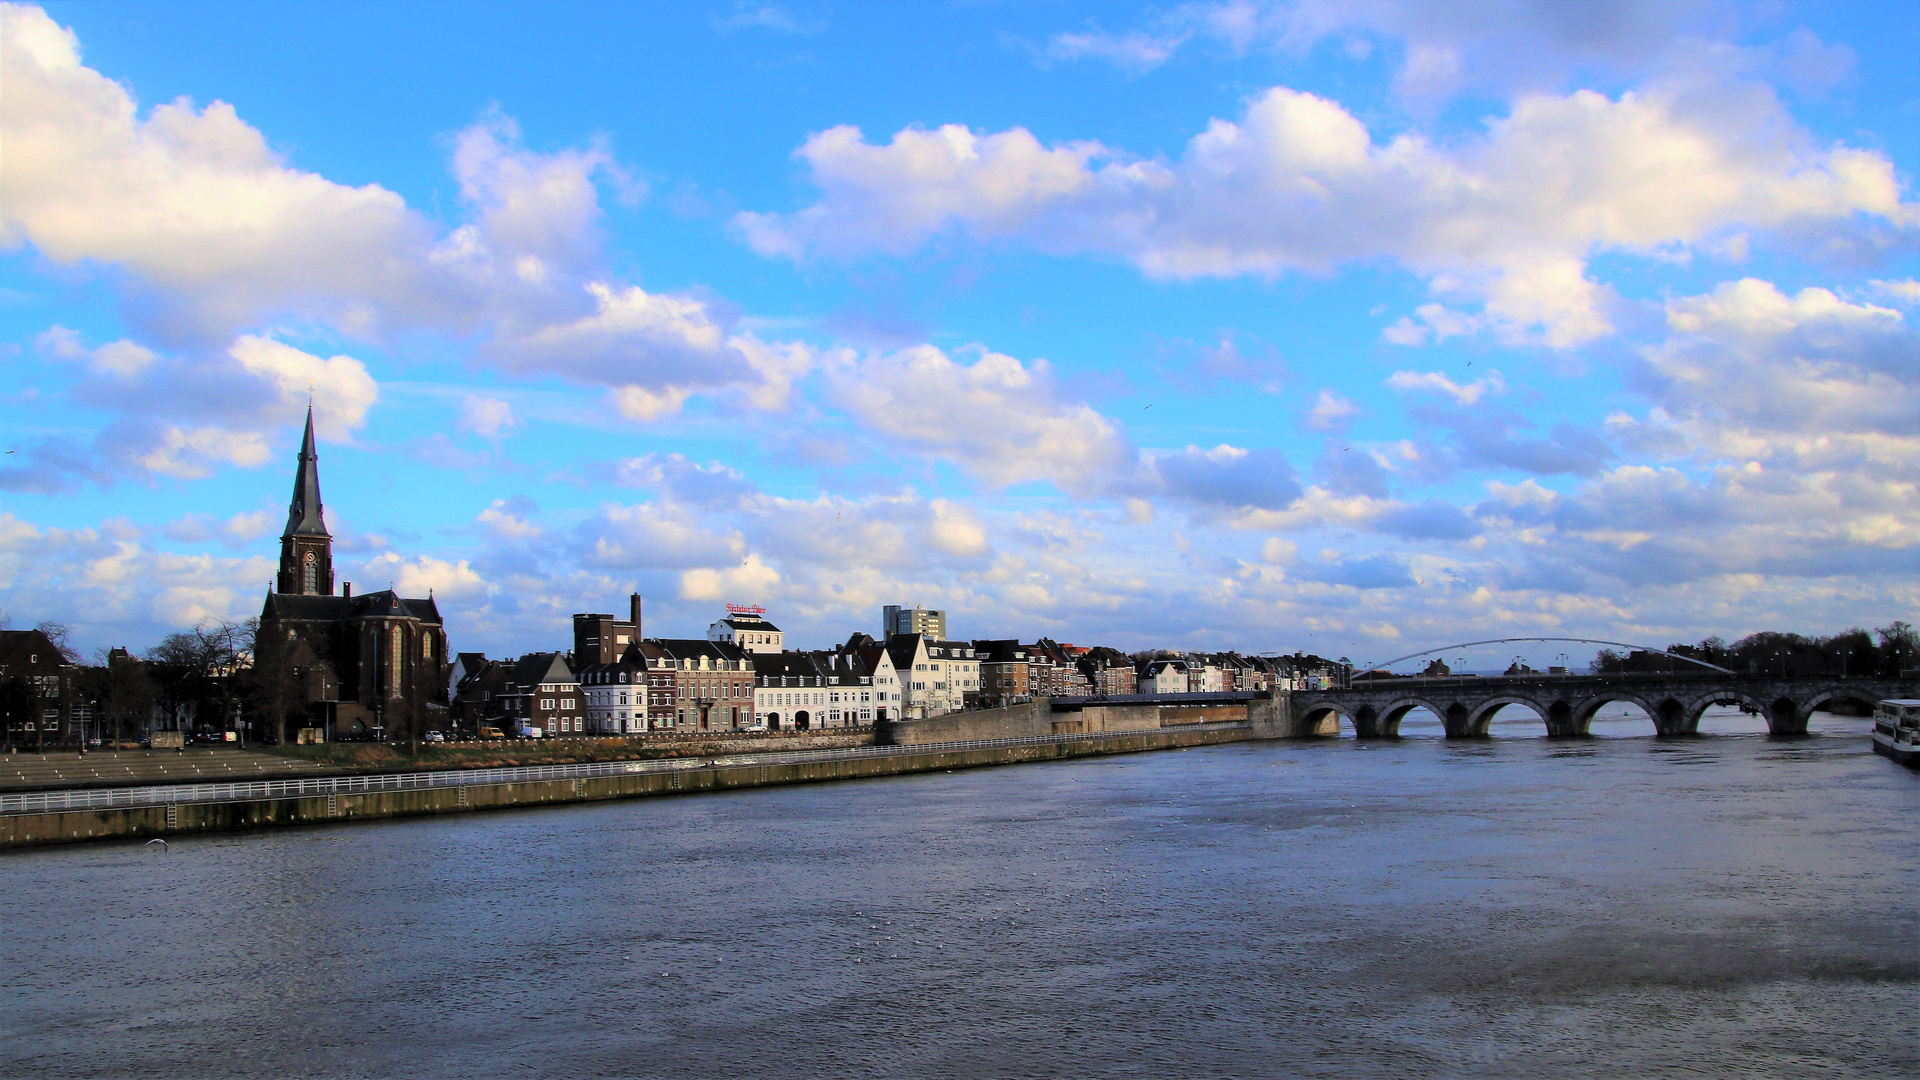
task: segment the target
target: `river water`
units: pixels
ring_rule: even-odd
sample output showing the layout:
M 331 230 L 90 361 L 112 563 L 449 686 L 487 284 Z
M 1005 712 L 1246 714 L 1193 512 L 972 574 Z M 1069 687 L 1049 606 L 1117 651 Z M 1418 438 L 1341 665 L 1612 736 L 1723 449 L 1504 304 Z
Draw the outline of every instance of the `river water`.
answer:
M 1413 721 L 1399 743 L 1258 743 L 813 786 L 177 840 L 168 855 L 127 844 L 31 850 L 0 857 L 8 906 L 0 937 L 0 1076 L 275 1076 L 996 1077 L 1913 1076 L 1920 1073 L 1920 853 L 1914 828 L 1920 778 L 1868 751 L 1865 720 L 1821 716 L 1803 741 L 1724 733 L 1691 740 L 1535 738 L 1539 722 L 1497 724 L 1493 740 L 1449 744 Z M 1645 719 L 1596 724 L 1608 736 L 1646 733 Z M 1704 729 L 1737 732 L 1753 723 L 1726 713 Z

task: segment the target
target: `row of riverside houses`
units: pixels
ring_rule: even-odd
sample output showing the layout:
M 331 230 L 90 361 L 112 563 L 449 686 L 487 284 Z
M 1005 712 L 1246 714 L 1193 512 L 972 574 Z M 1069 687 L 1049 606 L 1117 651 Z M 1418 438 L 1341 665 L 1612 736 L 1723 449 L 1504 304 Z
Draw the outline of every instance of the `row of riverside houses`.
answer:
M 519 736 L 615 736 L 657 732 L 821 730 L 921 718 L 972 708 L 993 708 L 1044 697 L 1316 688 L 1334 682 L 1336 667 L 1317 658 L 1157 652 L 1130 656 L 1113 648 L 1083 647 L 1047 640 L 947 640 L 944 612 L 888 607 L 883 620 L 888 627 L 917 626 L 918 630 L 887 630 L 879 638 L 857 631 L 843 644 L 824 650 L 791 650 L 762 607 L 727 604 L 727 614 L 711 624 L 704 639 L 644 637 L 641 596 L 632 593 L 626 619 L 605 613 L 575 614 L 573 650 L 530 653 L 517 659 L 490 660 L 477 652 L 457 655 L 450 681 L 453 721 L 469 732 L 488 727 Z
M 115 648 L 100 666 L 82 666 L 65 648 L 64 633 L 0 630 L 0 743 L 11 748 L 173 734 L 176 746 L 191 732 L 273 742 L 419 738 L 450 726 L 563 736 L 711 730 L 800 730 L 857 727 L 1048 697 L 1308 687 L 1333 678 L 1332 665 L 1313 657 L 1269 658 L 1166 652 L 1128 654 L 1052 641 L 950 640 L 944 611 L 887 605 L 880 637 L 857 632 L 830 650 L 794 651 L 762 608 L 733 606 L 699 639 L 644 638 L 639 595 L 632 595 L 627 619 L 593 612 L 575 615 L 573 649 L 498 660 L 452 650 L 434 597 L 404 597 L 391 589 L 354 595 L 350 582 L 336 582 L 321 493 L 313 411 L 309 406 L 275 575 L 253 630 L 235 623 L 193 633 L 185 652 L 158 648 L 142 659 Z

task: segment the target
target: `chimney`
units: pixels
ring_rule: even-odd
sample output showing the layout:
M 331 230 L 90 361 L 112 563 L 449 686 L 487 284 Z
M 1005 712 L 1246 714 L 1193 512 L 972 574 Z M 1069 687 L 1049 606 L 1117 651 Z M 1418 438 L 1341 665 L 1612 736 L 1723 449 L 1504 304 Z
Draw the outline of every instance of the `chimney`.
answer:
M 352 598 L 352 583 L 349 581 L 343 583 L 343 598 Z
M 630 595 L 630 620 L 633 626 L 633 640 L 638 641 L 643 638 L 642 625 L 642 597 L 636 592 Z

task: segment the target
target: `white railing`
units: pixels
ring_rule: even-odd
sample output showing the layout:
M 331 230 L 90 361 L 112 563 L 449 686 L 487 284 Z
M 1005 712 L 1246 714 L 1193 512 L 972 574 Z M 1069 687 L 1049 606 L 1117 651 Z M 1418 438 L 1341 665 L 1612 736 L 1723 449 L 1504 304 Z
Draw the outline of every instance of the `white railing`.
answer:
M 574 779 L 642 773 L 935 754 L 960 751 L 1131 737 L 1169 731 L 1229 730 L 1249 727 L 1247 722 L 1235 721 L 1127 731 L 1045 735 L 905 745 L 726 754 L 680 759 L 661 759 L 428 771 L 420 772 L 62 790 L 0 794 L 0 815 L 203 802 L 251 801 L 487 784 Z

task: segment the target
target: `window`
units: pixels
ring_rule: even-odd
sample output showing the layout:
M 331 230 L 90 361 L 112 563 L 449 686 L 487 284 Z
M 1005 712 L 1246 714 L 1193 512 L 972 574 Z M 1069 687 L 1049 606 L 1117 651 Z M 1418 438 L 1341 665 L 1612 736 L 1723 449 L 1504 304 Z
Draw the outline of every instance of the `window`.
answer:
M 576 700 L 572 698 L 561 699 L 561 708 L 570 710 L 576 708 Z
M 551 710 L 555 708 L 555 704 L 554 699 L 547 698 L 540 701 L 540 708 L 547 710 Z
M 313 552 L 306 552 L 302 564 L 302 592 L 309 594 L 318 593 L 317 576 L 317 562 Z

